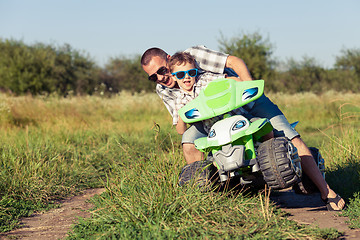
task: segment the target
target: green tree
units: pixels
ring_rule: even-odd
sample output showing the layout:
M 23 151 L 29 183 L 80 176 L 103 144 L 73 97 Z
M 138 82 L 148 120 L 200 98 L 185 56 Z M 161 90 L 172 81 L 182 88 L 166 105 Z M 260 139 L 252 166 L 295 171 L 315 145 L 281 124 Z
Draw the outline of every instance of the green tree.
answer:
M 72 49 L 70 45 L 66 44 L 63 46 L 56 48 L 53 46 L 39 43 L 29 46 L 20 41 L 12 40 L 4 40 L 0 39 L 0 88 L 16 94 L 25 94 L 23 93 L 39 94 L 56 92 L 66 95 L 70 90 L 77 94 L 91 93 L 94 89 L 98 82 L 96 73 L 98 69 L 90 58 L 76 50 Z
M 315 58 L 304 56 L 302 61 L 298 62 L 293 59 L 288 60 L 287 65 L 288 69 L 282 77 L 281 80 L 283 88 L 282 91 L 291 92 L 303 92 L 307 91 L 320 92 L 328 88 L 329 87 L 327 71 L 317 62 Z
M 154 91 L 154 83 L 148 81 L 146 73 L 142 70 L 140 62 L 140 57 L 141 56 L 137 55 L 132 57 L 125 57 L 123 56 L 115 58 L 110 59 L 109 63 L 106 64 L 104 69 L 101 73 L 100 77 L 100 81 L 104 83 L 107 89 L 110 89 L 114 92 L 118 92 L 122 90 L 125 90 L 133 92 L 150 91 Z
M 359 92 L 360 90 L 360 48 L 353 48 L 351 49 L 342 49 L 340 56 L 336 56 L 335 69 L 337 70 L 336 74 L 338 78 L 332 81 L 340 83 L 337 89 L 350 90 L 348 91 Z
M 98 76 L 98 68 L 88 55 L 83 54 L 76 50 L 72 48 L 69 44 L 66 44 L 61 47 L 55 50 L 56 57 L 55 62 L 53 69 L 54 74 L 57 80 L 56 86 L 60 93 L 65 94 L 71 91 L 77 94 L 91 94 L 99 83 Z
M 274 74 L 274 70 L 276 62 L 271 58 L 273 51 L 273 44 L 270 43 L 269 39 L 265 39 L 258 33 L 256 32 L 251 34 L 244 34 L 227 39 L 222 35 L 219 41 L 220 46 L 219 47 L 220 51 L 224 52 L 229 54 L 240 58 L 244 60 L 251 74 L 254 79 L 269 79 Z
M 356 75 L 360 78 L 360 49 L 355 48 L 353 49 L 342 49 L 341 51 L 341 55 L 336 57 L 336 61 L 335 66 L 336 67 L 342 70 L 354 71 Z
M 21 42 L 10 40 L 6 40 L 4 41 L 0 41 L 0 87 L 11 91 L 16 94 L 27 93 L 33 93 L 31 94 L 46 92 L 50 92 L 54 90 L 54 80 L 51 71 L 54 60 L 54 56 L 49 53 L 49 47 L 39 44 L 29 47 Z

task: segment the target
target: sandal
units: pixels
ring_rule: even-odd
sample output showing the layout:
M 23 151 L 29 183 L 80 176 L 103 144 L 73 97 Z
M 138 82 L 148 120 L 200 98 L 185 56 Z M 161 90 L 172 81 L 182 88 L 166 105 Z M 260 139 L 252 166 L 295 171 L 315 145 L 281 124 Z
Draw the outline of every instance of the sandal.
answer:
M 337 193 L 336 197 L 332 198 L 328 198 L 324 199 L 321 198 L 324 203 L 325 203 L 328 210 L 329 211 L 339 211 L 343 210 L 345 206 L 343 208 L 339 209 L 334 209 L 331 205 L 331 203 L 335 203 L 336 206 L 338 206 L 339 201 L 342 199 Z

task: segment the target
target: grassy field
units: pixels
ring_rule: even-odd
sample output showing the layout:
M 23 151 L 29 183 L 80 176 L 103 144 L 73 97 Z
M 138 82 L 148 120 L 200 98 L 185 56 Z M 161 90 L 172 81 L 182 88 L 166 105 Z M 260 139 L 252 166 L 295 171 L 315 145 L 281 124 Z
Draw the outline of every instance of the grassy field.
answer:
M 184 163 L 180 146 L 180 138 L 171 125 L 171 119 L 161 101 L 155 94 L 137 95 L 123 93 L 113 98 L 87 97 L 60 98 L 54 97 L 8 97 L 0 94 L 1 163 L 0 174 L 0 231 L 7 231 L 17 226 L 19 217 L 29 215 L 33 212 L 53 207 L 55 200 L 76 194 L 84 188 L 105 187 L 108 191 L 91 201 L 96 205 L 94 218 L 81 220 L 68 239 L 108 239 L 181 238 L 185 239 L 228 238 L 244 239 L 335 238 L 339 235 L 335 230 L 321 230 L 300 225 L 286 219 L 285 215 L 269 202 L 266 191 L 256 193 L 236 192 L 200 192 L 196 187 L 180 188 L 176 185 L 178 174 Z M 360 95 L 329 92 L 320 96 L 312 94 L 285 95 L 269 94 L 270 98 L 280 106 L 290 122 L 301 121 L 297 128 L 308 145 L 318 147 L 326 160 L 327 180 L 332 187 L 350 202 L 348 210 L 343 213 L 350 217 L 352 226 L 359 228 L 360 204 L 360 154 L 359 145 Z

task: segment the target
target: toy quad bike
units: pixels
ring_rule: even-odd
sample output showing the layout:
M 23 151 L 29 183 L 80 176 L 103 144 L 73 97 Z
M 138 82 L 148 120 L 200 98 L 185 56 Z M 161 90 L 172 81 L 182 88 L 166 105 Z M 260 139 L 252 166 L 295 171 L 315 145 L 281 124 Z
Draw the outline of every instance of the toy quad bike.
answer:
M 239 183 L 242 185 L 254 184 L 256 182 L 264 182 L 273 189 L 281 189 L 290 187 L 299 182 L 302 174 L 300 159 L 297 153 L 297 149 L 293 145 L 287 138 L 283 137 L 273 138 L 264 142 L 259 143 L 262 137 L 274 130 L 268 119 L 264 118 L 252 121 L 241 115 L 229 116 L 228 112 L 251 103 L 263 95 L 264 87 L 264 80 L 259 80 L 239 82 L 232 79 L 218 79 L 209 83 L 207 87 L 200 92 L 198 97 L 193 100 L 179 110 L 179 114 L 185 123 L 192 123 L 211 118 L 216 116 L 223 115 L 223 119 L 215 123 L 211 128 L 207 137 L 201 138 L 195 140 L 195 147 L 201 151 L 207 153 L 207 160 L 212 161 L 216 168 L 219 176 L 217 181 L 222 185 L 226 182 L 232 179 L 239 179 Z

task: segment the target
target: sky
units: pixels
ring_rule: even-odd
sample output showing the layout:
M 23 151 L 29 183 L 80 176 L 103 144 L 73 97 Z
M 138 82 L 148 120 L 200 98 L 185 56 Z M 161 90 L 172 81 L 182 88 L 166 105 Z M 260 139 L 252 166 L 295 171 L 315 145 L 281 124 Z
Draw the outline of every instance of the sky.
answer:
M 305 57 L 313 58 L 321 65 L 325 67 L 332 67 L 336 60 L 336 56 L 340 56 L 343 49 L 360 48 L 360 0 L 304 0 L 300 1 L 282 0 L 255 0 L 251 1 L 235 0 L 192 0 L 172 1 L 158 0 L 147 1 L 131 0 L 127 1 L 117 0 L 0 0 L 0 39 L 20 40 L 27 44 L 43 43 L 58 46 L 70 44 L 72 48 L 87 53 L 101 66 L 107 63 L 110 59 L 122 56 L 129 57 L 142 53 L 147 49 L 154 46 L 159 47 L 171 54 L 195 45 L 204 45 L 210 49 L 219 50 L 221 36 L 228 39 L 258 32 L 274 46 L 273 57 L 280 61 L 286 61 L 290 59 L 300 61 Z

